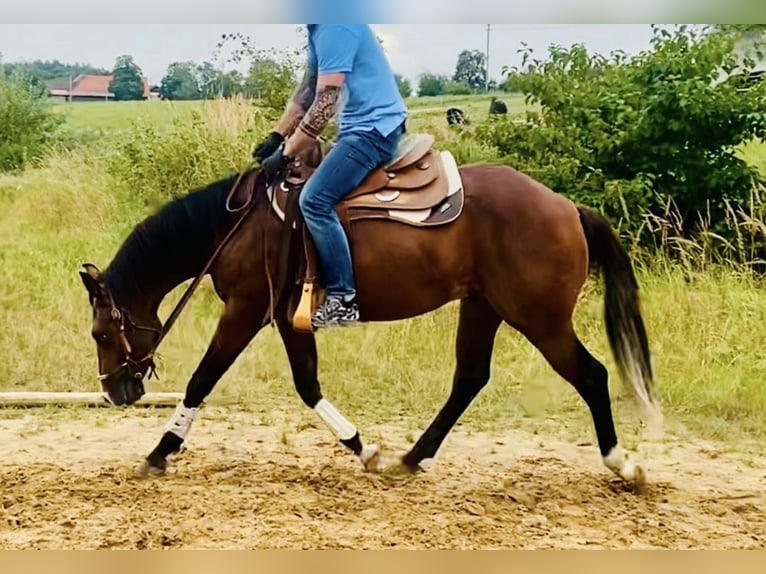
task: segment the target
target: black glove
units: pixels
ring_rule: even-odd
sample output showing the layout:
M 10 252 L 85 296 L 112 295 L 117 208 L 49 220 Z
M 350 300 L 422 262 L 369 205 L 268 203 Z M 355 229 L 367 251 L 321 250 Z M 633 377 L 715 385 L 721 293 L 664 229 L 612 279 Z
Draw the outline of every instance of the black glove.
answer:
M 284 137 L 273 130 L 256 148 L 253 153 L 253 157 L 261 161 L 262 161 L 275 152 L 284 141 Z
M 291 159 L 283 154 L 283 147 L 278 147 L 271 155 L 262 160 L 260 165 L 262 173 L 269 177 L 272 177 L 286 168 Z

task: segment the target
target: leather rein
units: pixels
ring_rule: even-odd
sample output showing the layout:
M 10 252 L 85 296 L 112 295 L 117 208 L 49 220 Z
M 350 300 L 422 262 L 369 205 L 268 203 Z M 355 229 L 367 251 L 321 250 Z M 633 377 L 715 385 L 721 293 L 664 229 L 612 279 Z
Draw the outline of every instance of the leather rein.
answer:
M 118 308 L 111 293 L 107 293 L 111 304 L 111 318 L 120 321 L 120 329 L 119 340 L 127 359 L 113 371 L 104 375 L 98 375 L 98 380 L 103 382 L 108 380 L 127 367 L 131 377 L 139 381 L 144 378 L 144 368 L 147 364 L 148 380 L 154 375 L 157 379 L 154 357 L 159 346 L 170 330 L 195 291 L 217 258 L 255 206 L 255 191 L 260 177 L 260 173 L 253 177 L 253 183 L 246 203 L 239 208 L 231 208 L 231 200 L 245 176 L 251 173 L 250 168 L 256 165 L 255 161 L 241 171 L 226 199 L 226 209 L 231 213 L 240 213 L 239 217 L 225 237 L 221 241 L 200 272 L 186 290 L 160 329 L 135 323 L 124 308 Z M 135 330 L 151 331 L 159 335 L 148 353 L 142 358 L 137 360 L 132 358 L 132 347 L 126 336 L 126 322 Z M 268 317 L 273 320 L 273 305 L 272 280 L 267 258 L 265 261 L 266 273 L 269 281 L 271 302 Z M 267 246 L 264 242 L 264 250 L 267 251 Z
M 252 169 L 258 167 L 258 161 L 253 161 L 240 172 L 226 199 L 226 211 L 241 214 L 227 234 L 218 245 L 200 272 L 186 290 L 160 329 L 137 324 L 131 320 L 125 308 L 118 308 L 111 294 L 109 296 L 112 308 L 111 313 L 112 319 L 120 321 L 120 342 L 127 359 L 113 371 L 105 375 L 97 376 L 100 381 L 107 381 L 123 369 L 127 368 L 132 378 L 141 381 L 144 377 L 144 364 L 148 373 L 147 380 L 154 376 L 158 379 L 154 357 L 159 346 L 170 330 L 195 291 L 217 258 L 255 206 L 256 190 L 261 176 L 260 172 L 253 177 L 249 195 L 244 205 L 236 208 L 231 208 L 231 200 L 245 176 L 252 174 Z M 125 333 L 126 320 L 134 330 L 153 331 L 159 336 L 150 350 L 143 358 L 136 360 L 132 358 L 132 348 Z M 263 228 L 264 264 L 269 290 L 269 306 L 260 326 L 273 323 L 277 296 L 268 259 L 268 233 Z M 298 160 L 293 163 L 293 168 L 302 167 L 300 175 L 294 178 L 289 176 L 291 169 L 287 170 L 285 181 L 298 188 L 307 180 L 313 170 L 302 161 Z M 277 193 L 273 193 L 269 201 L 272 213 Z M 322 138 L 317 138 L 317 144 L 321 153 Z

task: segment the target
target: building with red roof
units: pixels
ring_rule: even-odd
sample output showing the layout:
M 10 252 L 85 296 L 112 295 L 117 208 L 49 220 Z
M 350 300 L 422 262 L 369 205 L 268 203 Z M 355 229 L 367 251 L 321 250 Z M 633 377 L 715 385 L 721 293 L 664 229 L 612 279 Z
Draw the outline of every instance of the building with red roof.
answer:
M 49 93 L 52 98 L 60 99 L 64 99 L 68 101 L 109 101 L 114 100 L 114 94 L 109 91 L 109 85 L 112 79 L 112 75 L 102 75 L 82 74 L 70 79 L 69 85 L 63 85 L 59 82 L 55 84 L 49 85 Z M 156 98 L 157 94 L 153 92 L 148 80 L 146 77 L 142 77 L 144 88 L 143 99 Z

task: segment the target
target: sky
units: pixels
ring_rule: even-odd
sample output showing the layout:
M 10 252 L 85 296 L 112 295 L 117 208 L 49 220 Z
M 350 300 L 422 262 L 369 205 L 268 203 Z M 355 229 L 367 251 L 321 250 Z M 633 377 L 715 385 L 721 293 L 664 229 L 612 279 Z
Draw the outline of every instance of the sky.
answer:
M 212 59 L 217 44 L 224 33 L 240 33 L 250 37 L 259 49 L 299 47 L 302 37 L 296 24 L 256 24 L 242 25 L 220 24 L 0 24 L 0 57 L 6 62 L 41 59 L 56 59 L 68 63 L 79 62 L 110 69 L 119 55 L 131 54 L 153 84 L 159 84 L 170 62 L 191 60 L 197 62 Z M 523 41 L 541 58 L 551 43 L 566 46 L 582 42 L 590 51 L 606 54 L 616 49 L 633 54 L 650 47 L 651 27 L 646 24 L 492 24 L 490 36 L 490 77 L 500 80 L 502 67 L 520 65 L 520 56 L 516 53 Z M 464 49 L 486 50 L 486 24 L 380 24 L 371 26 L 382 39 L 394 71 L 410 79 L 415 86 L 419 74 L 427 72 L 452 75 L 459 53 Z

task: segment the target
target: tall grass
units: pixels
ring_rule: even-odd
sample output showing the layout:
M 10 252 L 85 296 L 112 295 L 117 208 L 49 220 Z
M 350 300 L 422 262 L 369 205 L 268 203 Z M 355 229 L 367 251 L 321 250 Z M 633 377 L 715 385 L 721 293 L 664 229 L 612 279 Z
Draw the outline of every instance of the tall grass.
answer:
M 265 117 L 248 100 L 237 98 L 230 100 L 206 100 L 202 109 L 192 111 L 188 117 L 173 117 L 169 126 L 158 127 L 154 122 L 141 118 L 134 124 L 134 128 L 115 144 L 115 152 L 110 158 L 110 169 L 114 175 L 128 186 L 145 202 L 154 206 L 188 190 L 242 169 L 250 157 L 250 145 L 268 129 Z
M 0 290 L 0 390 L 96 390 L 96 351 L 89 337 L 90 311 L 77 271 L 84 260 L 105 267 L 129 229 L 161 202 L 238 168 L 249 156 L 250 147 L 269 127 L 256 109 L 245 100 L 207 102 L 186 119 L 159 126 L 139 120 L 107 146 L 82 148 L 51 156 L 43 166 L 20 175 L 0 177 L 0 260 L 4 269 Z M 657 250 L 632 252 L 637 268 L 660 396 L 667 416 L 706 437 L 766 436 L 766 391 L 764 387 L 766 290 L 742 251 L 722 262 L 705 243 L 714 237 L 679 240 L 670 207 L 665 218 L 647 219 L 646 226 L 657 238 Z M 356 420 L 383 422 L 404 418 L 424 427 L 447 397 L 454 366 L 455 303 L 428 315 L 396 323 L 368 325 L 360 329 L 318 334 L 320 379 L 325 393 Z M 572 388 L 554 373 L 538 352 L 513 329 L 504 326 L 497 340 L 491 381 L 462 419 L 462 423 L 484 428 L 561 415 L 590 429 L 589 413 Z M 262 409 L 303 409 L 293 387 L 286 357 L 276 331 L 267 327 L 237 361 L 212 394 L 211 401 L 237 400 Z M 182 390 L 211 338 L 222 306 L 206 281 L 161 347 L 160 380 L 149 383 L 152 390 Z M 589 281 L 576 312 L 576 327 L 585 344 L 614 373 L 602 317 L 601 283 Z M 430 131 L 464 163 L 491 159 L 494 150 L 477 145 L 462 129 L 449 129 L 430 112 L 414 116 L 413 129 Z M 615 376 L 611 384 L 620 426 L 632 425 L 636 414 Z M 751 213 L 731 213 L 732 221 L 763 239 L 760 207 L 755 204 Z M 160 310 L 165 317 L 180 295 L 183 285 L 170 294 Z

